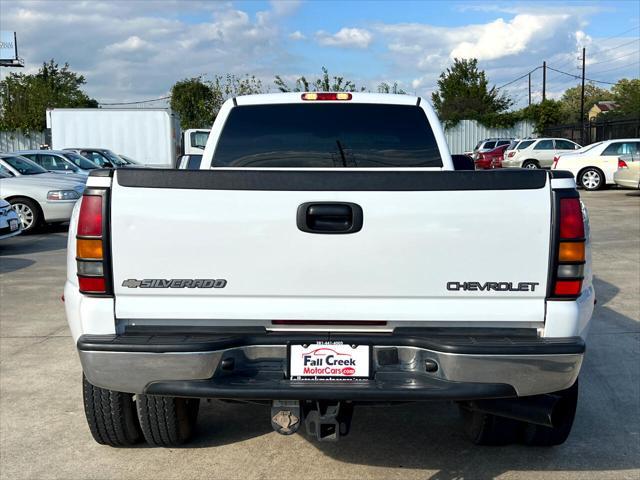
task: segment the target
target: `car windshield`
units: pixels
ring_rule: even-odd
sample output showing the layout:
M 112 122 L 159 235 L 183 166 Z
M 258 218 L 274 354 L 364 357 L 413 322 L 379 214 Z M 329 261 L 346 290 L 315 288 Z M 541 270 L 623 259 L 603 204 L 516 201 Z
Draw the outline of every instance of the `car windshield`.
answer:
M 603 144 L 603 142 L 598 142 L 581 148 L 580 150 L 579 148 L 579 152 L 585 152 L 589 151 L 594 148 L 598 146 Z
M 100 168 L 96 164 L 79 154 L 75 152 L 66 152 L 62 155 L 77 167 L 84 170 L 90 170 Z
M 26 158 L 19 156 L 13 156 L 9 157 L 2 157 L 3 160 L 22 175 L 32 175 L 46 173 L 48 171 L 36 163 Z
M 134 165 L 141 165 L 141 163 L 135 160 L 130 157 L 126 156 L 122 154 L 118 154 L 119 157 L 129 164 Z
M 310 168 L 371 167 L 442 167 L 442 162 L 434 134 L 422 108 L 410 105 L 346 104 L 297 104 L 252 105 L 233 108 L 230 113 L 222 130 L 213 158 L 213 167 L 305 167 Z
M 108 158 L 110 162 L 116 165 L 120 166 L 127 165 L 127 162 L 125 161 L 110 150 L 101 150 L 100 152 Z
M 0 178 L 10 178 L 14 176 L 12 172 L 10 171 L 4 166 L 0 164 Z

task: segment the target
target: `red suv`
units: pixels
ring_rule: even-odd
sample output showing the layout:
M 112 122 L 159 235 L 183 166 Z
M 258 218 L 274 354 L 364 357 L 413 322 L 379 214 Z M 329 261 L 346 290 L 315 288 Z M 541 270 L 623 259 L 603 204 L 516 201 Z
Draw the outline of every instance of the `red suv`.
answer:
M 491 150 L 484 152 L 478 152 L 477 157 L 475 161 L 475 166 L 476 170 L 498 168 L 502 168 L 502 162 L 504 158 L 504 153 L 508 146 L 508 144 L 499 146 Z

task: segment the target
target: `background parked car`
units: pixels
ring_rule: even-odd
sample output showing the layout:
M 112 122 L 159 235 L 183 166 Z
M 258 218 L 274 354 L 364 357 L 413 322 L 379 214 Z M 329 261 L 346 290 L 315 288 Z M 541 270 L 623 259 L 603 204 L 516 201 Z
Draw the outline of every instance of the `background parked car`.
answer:
M 54 179 L 59 179 L 62 175 L 59 173 L 50 172 L 28 158 L 13 154 L 0 154 L 0 165 L 4 167 L 12 176 L 37 175 L 42 176 L 42 178 L 50 177 Z M 68 180 L 86 183 L 87 176 L 72 173 L 63 175 Z
M 525 140 L 521 141 L 514 149 L 508 153 L 501 165 L 506 168 L 526 168 L 530 169 L 551 168 L 555 156 L 562 153 L 574 152 L 582 147 L 580 145 L 570 140 L 558 138 L 538 138 L 540 139 Z
M 43 171 L 39 173 L 24 174 L 17 176 L 0 163 L 0 191 L 4 199 L 10 203 L 18 215 L 25 233 L 32 232 L 43 223 L 55 223 L 69 221 L 74 204 L 81 196 L 85 187 L 84 182 L 75 180 L 66 175 L 51 174 L 27 159 L 23 159 Z
M 144 166 L 141 163 L 125 155 L 119 153 L 116 155 L 127 163 L 132 166 Z
M 640 138 L 620 139 L 603 141 L 575 153 L 558 155 L 552 168 L 571 171 L 576 178 L 577 184 L 588 190 L 597 190 L 608 184 L 614 184 L 614 174 L 618 169 L 620 157 L 624 155 L 640 155 Z
M 74 173 L 87 176 L 91 170 L 99 168 L 95 163 L 83 157 L 75 152 L 70 152 L 47 150 L 30 150 L 26 151 L 13 152 L 17 155 L 20 155 L 33 161 L 47 170 L 56 173 Z
M 22 229 L 19 217 L 17 213 L 8 202 L 1 198 L 0 199 L 0 240 L 5 239 L 20 234 Z M 0 172 L 0 178 L 2 178 L 2 174 Z
M 119 157 L 117 154 L 108 149 L 98 148 L 66 148 L 62 151 L 73 151 L 90 160 L 101 168 L 120 168 L 128 165 L 128 162 Z
M 478 143 L 474 149 L 473 153 L 473 157 L 474 161 L 478 158 L 478 154 L 484 152 L 492 150 L 497 147 L 505 145 L 507 146 L 511 143 L 513 139 L 501 138 L 491 138 L 482 140 Z
M 196 170 L 200 168 L 202 158 L 202 154 L 190 154 L 181 156 L 178 162 L 178 169 L 183 169 Z
M 478 170 L 482 169 L 501 168 L 505 150 L 506 150 L 509 144 L 503 144 L 491 150 L 486 151 L 482 152 L 478 152 L 477 157 L 475 160 L 475 168 Z
M 614 174 L 614 182 L 621 187 L 640 189 L 640 155 L 627 155 L 619 158 L 618 169 Z

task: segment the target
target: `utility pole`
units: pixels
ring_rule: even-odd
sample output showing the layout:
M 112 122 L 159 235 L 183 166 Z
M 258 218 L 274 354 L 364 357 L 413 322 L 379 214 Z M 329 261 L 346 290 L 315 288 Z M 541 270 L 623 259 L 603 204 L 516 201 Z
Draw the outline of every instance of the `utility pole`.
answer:
M 585 90 L 585 69 L 586 49 L 587 48 L 583 47 L 582 52 L 582 72 L 581 95 L 580 117 L 581 133 L 581 143 L 584 144 L 585 136 L 584 108 Z
M 528 76 L 528 104 L 530 107 L 531 103 L 531 73 L 529 73 Z
M 546 99 L 546 61 L 544 61 L 543 64 L 543 77 L 542 96 L 542 101 L 544 102 Z

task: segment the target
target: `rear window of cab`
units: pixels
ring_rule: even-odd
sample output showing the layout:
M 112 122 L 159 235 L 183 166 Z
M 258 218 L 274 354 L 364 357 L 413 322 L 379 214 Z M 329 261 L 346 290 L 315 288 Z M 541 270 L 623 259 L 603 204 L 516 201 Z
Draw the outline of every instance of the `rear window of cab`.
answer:
M 416 105 L 392 105 L 345 103 L 281 104 L 240 106 L 232 109 L 223 127 L 213 156 L 212 167 L 304 167 L 308 168 L 439 167 L 443 165 L 437 143 L 424 110 Z

